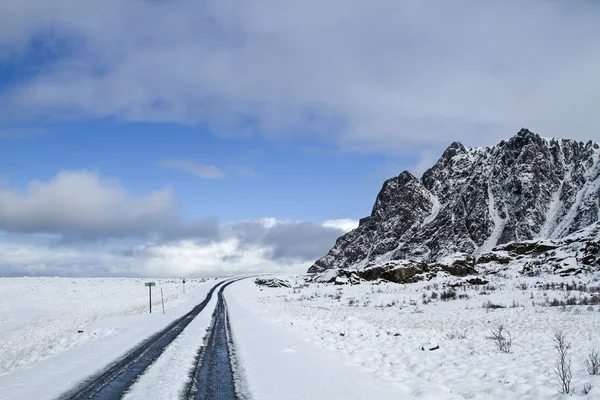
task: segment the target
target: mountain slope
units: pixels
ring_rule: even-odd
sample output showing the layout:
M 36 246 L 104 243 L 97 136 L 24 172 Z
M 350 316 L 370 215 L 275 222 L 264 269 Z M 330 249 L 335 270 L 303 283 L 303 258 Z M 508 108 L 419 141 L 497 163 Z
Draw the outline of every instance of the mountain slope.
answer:
M 362 219 L 358 228 L 339 238 L 330 252 L 311 267 L 308 272 L 317 272 L 333 268 L 362 268 L 370 264 L 409 258 L 433 263 L 447 255 L 459 252 L 479 256 L 490 251 L 497 245 L 515 241 L 561 238 L 600 220 L 600 146 L 590 141 L 586 143 L 563 139 L 545 139 L 523 128 L 516 136 L 495 146 L 483 148 L 468 148 L 457 142 L 451 144 L 434 166 L 419 180 L 407 171 L 385 182 L 377 198 L 370 216 Z

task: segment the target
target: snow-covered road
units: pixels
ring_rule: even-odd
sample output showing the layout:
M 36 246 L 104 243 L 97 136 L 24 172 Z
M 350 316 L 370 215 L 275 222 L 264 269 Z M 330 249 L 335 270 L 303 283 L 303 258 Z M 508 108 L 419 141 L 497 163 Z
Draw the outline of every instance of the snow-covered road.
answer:
M 584 291 L 547 290 L 553 283 L 538 284 L 536 278 L 513 281 L 500 277 L 485 287 L 461 287 L 453 300 L 443 301 L 440 296 L 450 289 L 443 280 L 406 285 L 391 284 L 344 286 L 309 284 L 299 277 L 290 277 L 290 288 L 261 288 L 248 278 L 231 284 L 223 292 L 225 301 L 218 308 L 217 291 L 202 310 L 145 370 L 122 397 L 127 400 L 168 400 L 189 398 L 192 376 L 210 357 L 203 356 L 208 338 L 223 344 L 215 332 L 224 326 L 224 317 L 216 324 L 216 314 L 229 317 L 228 348 L 217 346 L 218 366 L 230 366 L 234 380 L 236 398 L 261 400 L 278 399 L 442 399 L 567 398 L 558 392 L 553 372 L 554 352 L 552 335 L 555 330 L 565 331 L 572 343 L 574 397 L 600 399 L 600 376 L 588 375 L 582 362 L 590 350 L 600 348 L 598 340 L 600 308 L 597 304 L 552 307 L 554 295 L 561 301 L 572 297 L 587 302 L 600 291 L 593 276 Z M 55 399 L 74 388 L 197 306 L 219 281 L 199 282 L 185 295 L 172 293 L 175 283 L 157 281 L 171 294 L 164 313 L 147 314 L 147 292 L 132 296 L 144 283 L 138 280 L 43 280 L 0 280 L 0 364 L 6 367 L 0 378 L 0 399 Z M 510 353 L 498 352 L 488 337 L 497 324 L 504 324 L 516 340 Z M 433 337 L 441 347 L 436 351 L 422 351 Z M 218 400 L 230 400 L 231 389 L 226 397 L 204 396 Z M 593 388 L 585 396 L 582 389 L 588 385 Z M 81 326 L 84 333 L 71 332 Z M 224 374 L 217 373 L 216 383 Z
M 229 319 L 223 293 L 225 289 L 235 281 L 230 281 L 219 288 L 217 305 L 214 313 L 210 331 L 207 336 L 203 346 L 198 352 L 198 358 L 189 382 L 184 393 L 183 398 L 191 400 L 210 400 L 214 399 L 231 400 L 237 399 L 234 374 L 231 359 L 233 345 L 230 341 L 231 336 Z
M 223 283 L 221 282 L 212 287 L 204 300 L 189 312 L 126 354 L 116 362 L 98 374 L 88 379 L 80 385 L 74 388 L 67 394 L 61 397 L 64 400 L 109 399 L 122 398 L 129 389 L 162 354 L 166 349 L 181 333 L 205 308 L 210 301 L 215 291 L 220 289 L 222 294 Z

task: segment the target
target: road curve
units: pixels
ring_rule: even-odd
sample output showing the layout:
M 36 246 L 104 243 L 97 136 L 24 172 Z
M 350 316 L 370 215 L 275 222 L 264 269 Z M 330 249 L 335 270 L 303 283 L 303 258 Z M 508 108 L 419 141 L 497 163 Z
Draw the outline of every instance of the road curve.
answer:
M 218 301 L 214 312 L 211 326 L 203 347 L 199 350 L 196 363 L 190 375 L 190 380 L 184 391 L 183 399 L 188 400 L 235 400 L 239 398 L 235 387 L 233 370 L 230 357 L 232 344 L 230 340 L 230 327 L 223 292 L 227 286 L 236 281 L 230 281 L 223 285 L 218 292 Z
M 215 290 L 221 285 L 225 286 L 233 281 L 227 281 L 216 284 L 209 292 L 204 300 L 189 312 L 176 320 L 164 329 L 154 335 L 135 348 L 101 372 L 89 378 L 74 389 L 62 395 L 58 400 L 85 400 L 89 399 L 100 400 L 113 400 L 121 398 L 135 382 L 139 376 L 143 374 L 151 364 L 155 362 L 168 346 L 209 303 Z

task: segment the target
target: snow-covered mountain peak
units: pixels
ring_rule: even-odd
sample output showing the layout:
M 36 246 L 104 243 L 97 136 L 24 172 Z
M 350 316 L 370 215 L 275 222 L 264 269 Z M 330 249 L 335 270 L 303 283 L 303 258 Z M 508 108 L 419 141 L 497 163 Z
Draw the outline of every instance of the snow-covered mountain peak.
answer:
M 438 161 L 418 179 L 407 171 L 385 182 L 375 202 L 371 215 L 362 219 L 358 228 L 339 238 L 332 250 L 310 268 L 314 272 L 332 268 L 358 268 L 375 263 L 406 259 L 434 262 L 454 253 L 465 253 L 478 257 L 490 251 L 497 245 L 515 241 L 561 238 L 600 220 L 600 145 L 591 141 L 585 143 L 567 139 L 546 139 L 524 128 L 513 137 L 494 146 L 482 148 L 466 147 L 458 142 L 452 143 L 444 152 Z

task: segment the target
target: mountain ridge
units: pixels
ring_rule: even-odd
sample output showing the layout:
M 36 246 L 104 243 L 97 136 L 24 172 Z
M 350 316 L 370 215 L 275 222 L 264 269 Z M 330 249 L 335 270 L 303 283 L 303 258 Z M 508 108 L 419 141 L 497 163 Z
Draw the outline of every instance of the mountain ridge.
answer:
M 328 254 L 315 262 L 308 272 L 317 272 L 334 268 L 361 268 L 378 263 L 406 259 L 434 262 L 453 253 L 465 253 L 478 257 L 492 250 L 495 246 L 511 242 L 538 239 L 559 239 L 600 220 L 600 145 L 591 141 L 584 142 L 567 139 L 545 139 L 523 127 L 514 137 L 489 147 L 467 147 L 459 142 L 453 142 L 443 153 L 439 160 L 418 179 L 407 171 L 385 181 L 375 201 L 371 215 L 361 219 L 358 228 L 340 237 Z

